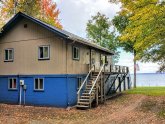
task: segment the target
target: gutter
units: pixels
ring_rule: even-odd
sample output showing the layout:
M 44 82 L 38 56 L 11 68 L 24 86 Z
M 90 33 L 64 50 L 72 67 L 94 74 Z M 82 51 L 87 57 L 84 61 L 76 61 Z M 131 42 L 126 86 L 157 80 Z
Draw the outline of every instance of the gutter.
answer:
M 68 36 L 68 39 L 73 40 L 75 43 L 77 41 L 78 42 L 88 46 L 93 47 L 93 48 L 98 49 L 109 54 L 114 55 L 115 53 L 114 52 L 100 46 L 96 44 L 88 42 L 89 41 L 83 41 L 79 39 L 78 39 Z

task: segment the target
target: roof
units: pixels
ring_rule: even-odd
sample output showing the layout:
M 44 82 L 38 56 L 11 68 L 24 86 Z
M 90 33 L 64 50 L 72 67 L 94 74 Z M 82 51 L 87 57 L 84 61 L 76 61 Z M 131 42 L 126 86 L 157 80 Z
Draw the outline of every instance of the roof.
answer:
M 61 37 L 72 40 L 79 43 L 83 44 L 92 48 L 97 49 L 109 54 L 113 55 L 114 53 L 114 52 L 109 50 L 94 43 L 90 41 L 80 37 L 67 31 L 59 29 L 44 22 L 31 16 L 25 14 L 21 12 L 18 12 L 15 16 L 6 23 L 2 28 L 2 32 L 0 32 L 0 36 L 4 34 L 7 30 L 9 30 L 11 26 L 12 26 L 22 18 L 25 18 L 30 20 L 36 23 L 49 30 L 53 32 Z

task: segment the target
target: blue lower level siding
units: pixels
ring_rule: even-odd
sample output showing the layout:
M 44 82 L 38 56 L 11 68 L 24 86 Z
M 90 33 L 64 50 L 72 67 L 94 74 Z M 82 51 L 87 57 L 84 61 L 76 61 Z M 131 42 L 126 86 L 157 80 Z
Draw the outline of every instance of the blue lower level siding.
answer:
M 15 104 L 18 102 L 19 96 L 18 98 L 19 92 L 19 90 L 9 90 L 8 87 L 8 78 L 0 78 L 0 102 L 7 103 L 11 103 Z
M 48 106 L 62 107 L 64 108 L 69 106 L 73 106 L 76 104 L 77 100 L 78 79 L 79 78 L 85 78 L 85 75 L 13 75 L 11 76 L 0 76 L 0 102 L 3 103 L 19 104 L 20 96 L 20 88 L 19 84 L 20 80 L 24 80 L 25 84 L 27 87 L 27 89 L 25 93 L 25 104 L 28 105 Z M 35 91 L 34 88 L 34 79 L 36 78 L 43 78 L 44 80 L 44 90 L 42 91 Z M 17 80 L 17 90 L 9 90 L 8 88 L 8 84 L 9 78 L 16 78 Z M 22 105 L 24 102 L 24 93 L 22 89 L 21 91 L 22 97 L 21 96 Z

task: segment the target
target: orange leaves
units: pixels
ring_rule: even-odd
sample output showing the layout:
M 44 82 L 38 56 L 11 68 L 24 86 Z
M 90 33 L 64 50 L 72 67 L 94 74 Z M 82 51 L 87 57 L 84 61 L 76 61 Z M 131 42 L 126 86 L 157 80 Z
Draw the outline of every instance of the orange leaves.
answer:
M 40 19 L 45 22 L 58 28 L 62 29 L 62 25 L 60 23 L 59 17 L 58 17 L 60 13 L 59 9 L 57 9 L 57 4 L 51 0 L 15 0 L 15 2 L 17 2 L 16 12 L 18 12 L 20 11 L 25 13 L 31 16 L 33 16 Z M 1 18 L 0 23 L 6 23 L 8 19 L 10 19 L 14 14 L 14 0 L 0 0 L 0 12 Z
M 59 9 L 57 9 L 57 4 L 51 0 L 42 0 L 41 5 L 42 3 L 41 8 L 41 12 L 43 13 L 43 17 L 46 22 L 48 22 L 54 26 L 56 26 L 56 27 L 61 29 L 62 27 L 62 25 L 61 25 L 59 20 L 58 17 L 60 13 Z

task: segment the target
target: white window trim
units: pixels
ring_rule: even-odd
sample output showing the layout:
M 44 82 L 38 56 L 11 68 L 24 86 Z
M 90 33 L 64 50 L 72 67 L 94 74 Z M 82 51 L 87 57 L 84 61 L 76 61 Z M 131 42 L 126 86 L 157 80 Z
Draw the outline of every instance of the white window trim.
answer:
M 49 60 L 50 58 L 50 45 L 41 45 L 43 46 L 39 46 L 38 49 L 38 59 L 41 60 Z M 45 48 L 43 47 L 48 47 L 48 57 L 46 57 L 40 58 L 40 48 L 42 47 Z
M 4 55 L 4 61 L 6 62 L 10 62 L 14 61 L 14 48 L 10 48 L 6 49 L 5 48 Z M 9 59 L 9 51 L 12 50 L 12 59 Z M 6 50 L 8 51 L 8 60 L 6 60 Z
M 44 91 L 44 78 L 38 78 L 34 78 L 34 91 Z M 35 80 L 37 79 L 38 80 L 42 79 L 43 81 L 43 89 L 36 89 L 35 86 Z M 39 84 L 40 86 L 40 83 Z
M 72 54 L 73 58 L 72 56 L 73 60 L 80 60 L 80 48 L 75 46 L 73 46 L 72 50 Z M 78 51 L 78 58 L 74 58 L 74 51 L 75 47 Z
M 8 89 L 11 90 L 17 90 L 17 79 L 15 78 L 8 78 Z M 13 87 L 14 81 L 13 83 L 14 79 L 16 79 L 16 88 L 13 88 Z M 10 79 L 12 79 L 12 88 L 10 88 Z

